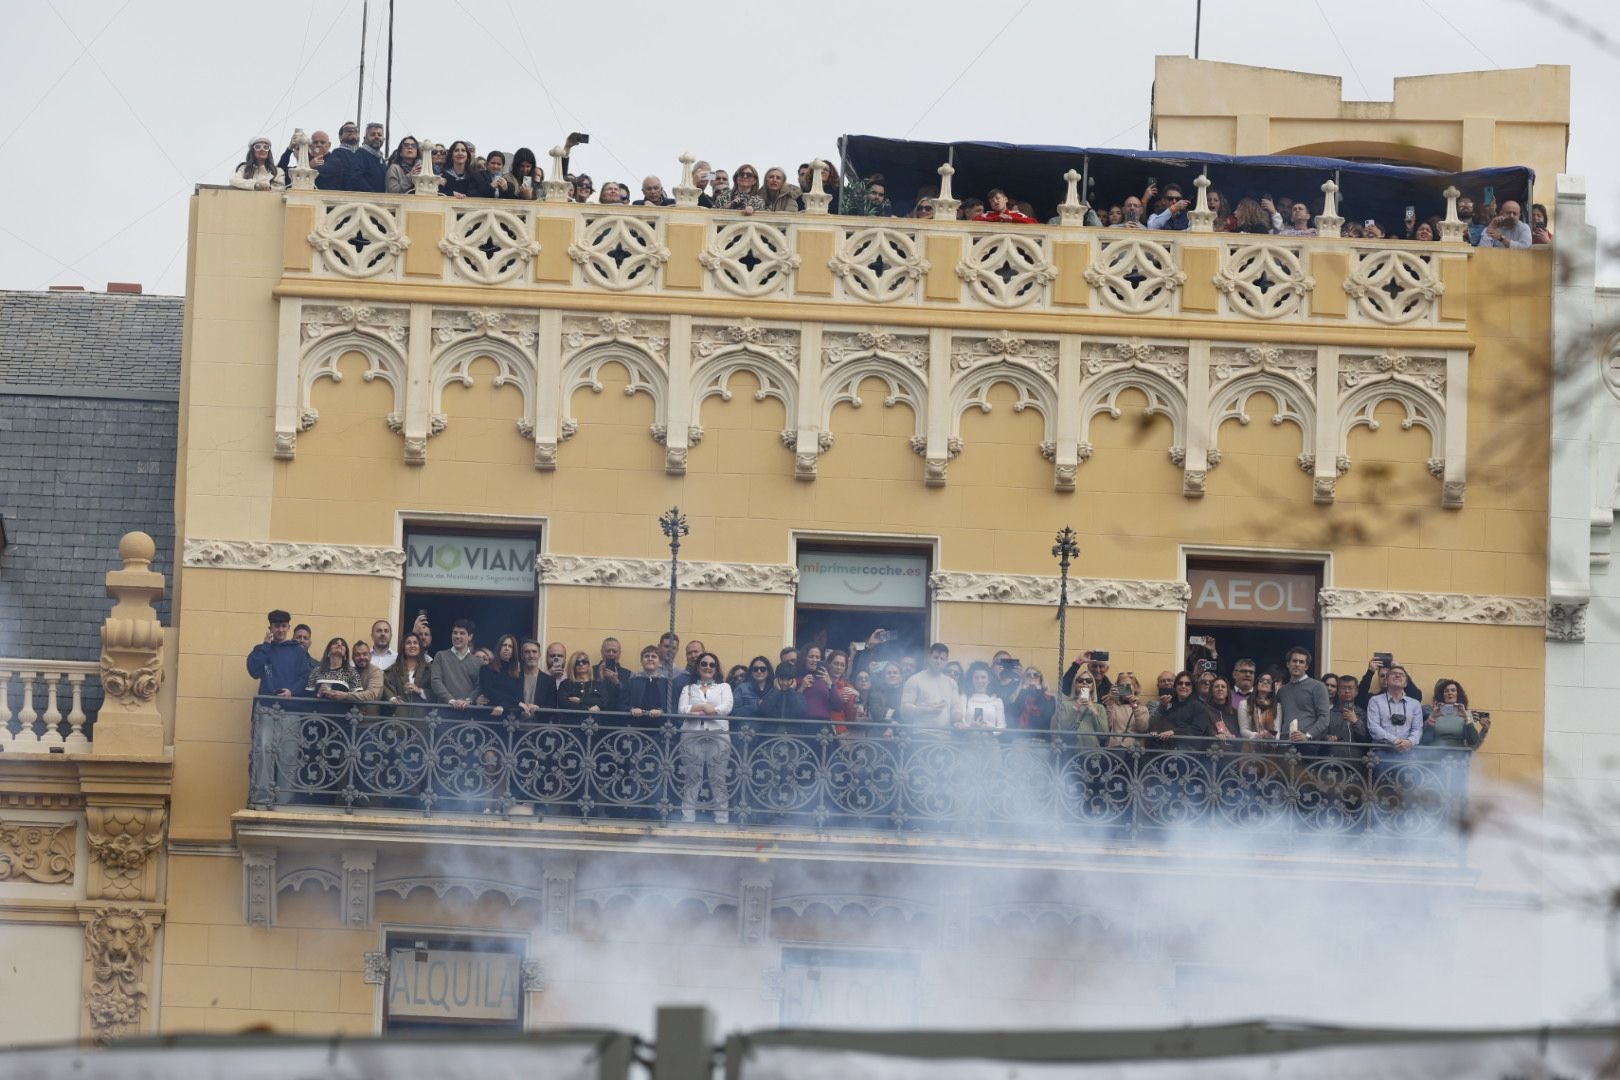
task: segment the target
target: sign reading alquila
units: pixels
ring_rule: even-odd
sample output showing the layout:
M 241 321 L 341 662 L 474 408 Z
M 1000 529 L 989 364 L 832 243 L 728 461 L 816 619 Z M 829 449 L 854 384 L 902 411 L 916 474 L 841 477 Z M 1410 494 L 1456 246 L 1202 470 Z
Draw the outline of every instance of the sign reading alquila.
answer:
M 533 537 L 511 536 L 478 536 L 414 533 L 408 536 L 405 581 L 407 587 L 489 592 L 529 593 L 535 589 L 537 542 Z
M 391 1018 L 483 1020 L 516 1020 L 520 1013 L 521 973 L 519 956 L 508 951 L 424 950 L 420 953 L 410 948 L 397 948 L 390 957 L 388 981 L 388 1011 Z

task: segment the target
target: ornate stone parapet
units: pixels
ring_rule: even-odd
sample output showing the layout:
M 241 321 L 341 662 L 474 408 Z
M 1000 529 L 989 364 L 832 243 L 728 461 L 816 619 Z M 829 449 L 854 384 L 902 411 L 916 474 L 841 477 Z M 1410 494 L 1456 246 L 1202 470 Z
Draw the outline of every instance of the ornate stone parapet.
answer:
M 165 578 L 149 568 L 156 551 L 153 539 L 142 531 L 125 534 L 118 547 L 123 568 L 106 574 L 106 592 L 116 603 L 103 625 L 100 673 L 105 696 L 96 727 L 94 753 L 130 757 L 154 757 L 163 755 L 165 743 L 164 721 L 157 704 L 157 694 L 165 676 L 163 662 L 164 628 L 157 618 L 154 603 L 165 594 Z

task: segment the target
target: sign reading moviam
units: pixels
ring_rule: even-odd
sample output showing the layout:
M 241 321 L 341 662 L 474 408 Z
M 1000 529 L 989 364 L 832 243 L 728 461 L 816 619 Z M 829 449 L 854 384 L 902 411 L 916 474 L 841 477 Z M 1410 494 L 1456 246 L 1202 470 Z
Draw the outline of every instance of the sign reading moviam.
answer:
M 407 537 L 405 579 L 406 587 L 461 590 L 481 592 L 532 593 L 536 585 L 537 542 L 533 537 L 511 536 L 474 536 L 450 534 L 412 533 Z

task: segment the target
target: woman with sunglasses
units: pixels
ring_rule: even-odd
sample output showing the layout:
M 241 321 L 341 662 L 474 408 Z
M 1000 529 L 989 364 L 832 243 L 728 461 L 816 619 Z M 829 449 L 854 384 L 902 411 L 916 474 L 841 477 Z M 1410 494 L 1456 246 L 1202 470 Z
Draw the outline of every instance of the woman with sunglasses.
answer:
M 575 651 L 570 658 L 565 679 L 559 684 L 557 694 L 559 707 L 571 711 L 597 712 L 602 710 L 603 693 L 601 684 L 592 677 L 592 667 L 589 655 L 582 651 Z
M 1109 731 L 1108 717 L 1096 694 L 1096 679 L 1090 667 L 1084 667 L 1077 672 L 1071 684 L 1070 691 L 1059 703 L 1053 723 L 1053 730 L 1061 732 L 1075 733 L 1074 745 L 1081 747 L 1098 747 L 1103 745 L 1103 738 Z
M 411 194 L 414 190 L 414 179 L 420 172 L 422 164 L 418 142 L 415 137 L 407 135 L 399 140 L 395 150 L 389 158 L 386 172 L 385 187 L 386 192 L 392 194 Z
M 1196 696 L 1194 676 L 1188 670 L 1176 673 L 1172 686 L 1171 705 L 1151 721 L 1150 734 L 1153 740 L 1162 744 L 1178 737 L 1214 737 L 1215 731 L 1208 706 Z
M 733 176 L 734 187 L 729 201 L 719 208 L 750 214 L 766 209 L 766 198 L 760 187 L 757 170 L 751 165 L 743 164 L 738 167 Z
M 773 666 L 766 656 L 756 656 L 750 661 L 746 671 L 746 677 L 740 684 L 733 686 L 733 714 L 742 717 L 758 717 L 760 704 L 773 687 Z
M 695 822 L 703 782 L 707 779 L 712 797 L 703 808 L 712 809 L 716 823 L 728 823 L 729 790 L 727 784 L 727 769 L 730 754 L 729 717 L 735 704 L 730 686 L 718 679 L 720 662 L 715 654 L 703 651 L 695 661 L 695 677 L 681 689 L 678 710 L 682 717 L 680 741 L 678 745 L 679 765 L 678 773 L 682 778 L 682 821 Z
M 286 176 L 273 161 L 271 143 L 268 137 L 260 136 L 251 141 L 244 161 L 238 165 L 230 182 L 232 187 L 250 190 L 283 190 L 286 185 Z

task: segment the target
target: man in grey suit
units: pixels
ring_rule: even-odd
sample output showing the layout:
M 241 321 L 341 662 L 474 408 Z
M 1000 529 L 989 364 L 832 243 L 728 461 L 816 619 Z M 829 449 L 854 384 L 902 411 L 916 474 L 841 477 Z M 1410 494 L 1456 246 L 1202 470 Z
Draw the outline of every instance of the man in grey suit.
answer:
M 1278 692 L 1280 714 L 1278 725 L 1279 736 L 1294 742 L 1346 742 L 1348 732 L 1341 715 L 1331 711 L 1326 685 L 1308 674 L 1311 661 L 1311 652 L 1301 647 L 1293 647 L 1287 654 L 1286 661 L 1290 679 Z

